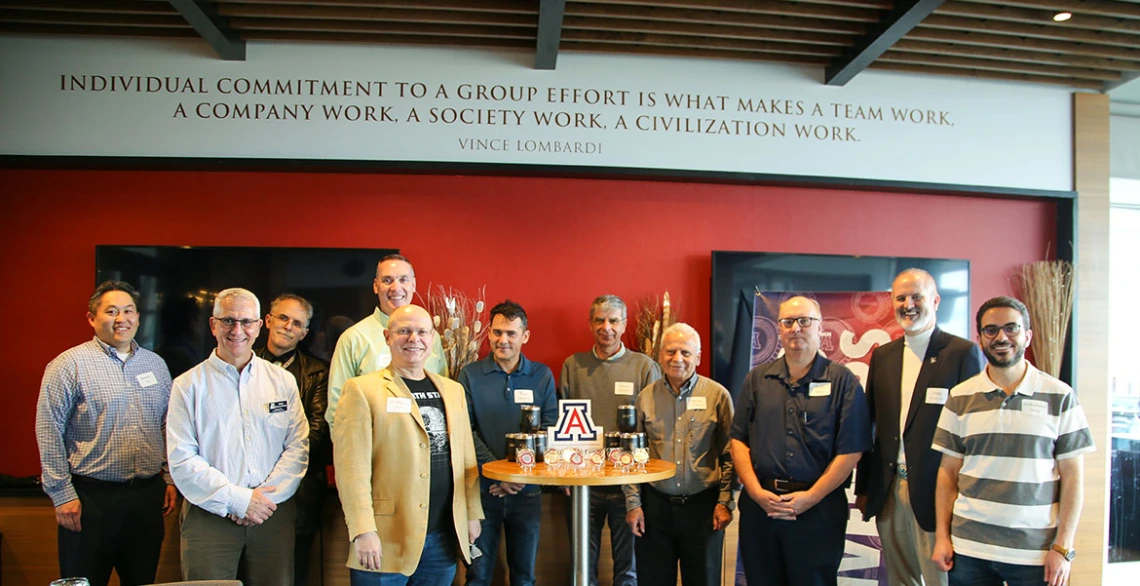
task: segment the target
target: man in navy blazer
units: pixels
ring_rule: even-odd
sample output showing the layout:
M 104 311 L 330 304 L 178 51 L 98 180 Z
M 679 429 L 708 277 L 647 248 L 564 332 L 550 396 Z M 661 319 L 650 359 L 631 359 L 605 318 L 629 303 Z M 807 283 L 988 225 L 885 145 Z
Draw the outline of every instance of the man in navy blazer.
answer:
M 933 435 L 950 389 L 981 371 L 986 363 L 977 344 L 942 331 L 936 325 L 936 313 L 940 300 L 933 276 L 921 269 L 908 269 L 899 274 L 893 282 L 891 294 L 896 319 L 904 331 L 904 336 L 878 348 L 872 354 L 866 385 L 867 400 L 875 432 L 874 446 L 859 462 L 856 479 L 856 505 L 868 521 L 875 516 L 887 567 L 888 583 L 892 586 L 947 586 L 947 575 L 935 566 L 931 558 L 935 540 L 935 491 L 941 454 L 931 449 Z

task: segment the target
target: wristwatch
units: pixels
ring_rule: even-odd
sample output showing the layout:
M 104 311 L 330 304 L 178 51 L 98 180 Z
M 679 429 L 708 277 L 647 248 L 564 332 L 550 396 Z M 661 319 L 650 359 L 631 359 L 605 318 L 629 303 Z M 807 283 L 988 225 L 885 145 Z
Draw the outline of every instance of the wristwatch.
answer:
M 1052 550 L 1057 552 L 1063 556 L 1065 560 L 1072 561 L 1075 557 L 1076 553 L 1075 549 L 1069 548 L 1068 549 L 1061 546 L 1054 542 L 1051 547 Z

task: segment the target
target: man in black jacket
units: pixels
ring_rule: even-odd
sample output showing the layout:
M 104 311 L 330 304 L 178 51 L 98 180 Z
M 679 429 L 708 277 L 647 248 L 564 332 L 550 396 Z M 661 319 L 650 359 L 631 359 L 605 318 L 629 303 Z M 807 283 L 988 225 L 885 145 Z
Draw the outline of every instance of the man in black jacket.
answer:
M 331 451 L 329 428 L 325 416 L 329 370 L 329 363 L 300 350 L 297 345 L 306 337 L 313 312 L 312 305 L 302 297 L 287 293 L 274 298 L 264 322 L 268 333 L 266 346 L 258 351 L 258 356 L 288 370 L 296 379 L 304 411 L 310 425 L 309 438 L 310 453 L 308 470 L 295 496 L 297 512 L 296 524 L 295 575 L 295 586 L 306 586 L 312 545 L 321 525 L 321 508 L 327 488 L 327 474 L 326 469 Z
M 932 562 L 935 528 L 934 499 L 941 454 L 931 449 L 932 440 L 944 404 L 951 388 L 981 371 L 985 361 L 977 345 L 967 340 L 944 332 L 936 326 L 936 313 L 940 300 L 933 277 L 921 269 L 907 269 L 894 279 L 891 292 L 896 319 L 904 331 L 904 336 L 880 347 L 873 352 L 867 377 L 866 394 L 875 433 L 873 449 L 859 461 L 856 479 L 856 505 L 867 520 L 875 516 L 887 566 L 888 582 L 891 586 L 947 586 L 947 577 Z

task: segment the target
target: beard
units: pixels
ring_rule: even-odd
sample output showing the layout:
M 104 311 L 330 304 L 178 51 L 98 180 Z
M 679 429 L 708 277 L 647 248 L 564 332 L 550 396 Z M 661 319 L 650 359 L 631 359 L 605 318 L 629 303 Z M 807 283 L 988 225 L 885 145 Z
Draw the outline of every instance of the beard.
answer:
M 1025 352 L 1025 347 L 1016 347 L 1016 351 L 1012 356 L 1007 359 L 1002 359 L 991 353 L 990 346 L 984 346 L 982 350 L 988 361 L 992 365 L 999 368 L 1006 368 L 1018 363 L 1023 359 Z

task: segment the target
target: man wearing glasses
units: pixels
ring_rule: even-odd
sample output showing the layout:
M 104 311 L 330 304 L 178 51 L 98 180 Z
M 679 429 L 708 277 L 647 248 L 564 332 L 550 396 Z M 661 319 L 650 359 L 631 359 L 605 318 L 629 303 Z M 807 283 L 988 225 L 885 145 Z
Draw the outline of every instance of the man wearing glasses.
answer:
M 372 314 L 344 331 L 338 340 L 331 360 L 328 396 L 328 405 L 325 416 L 330 427 L 335 425 L 335 415 L 340 395 L 346 382 L 351 378 L 377 371 L 387 366 L 391 360 L 391 354 L 384 335 L 391 315 L 397 309 L 412 303 L 416 290 L 416 279 L 414 269 L 409 260 L 397 253 L 385 257 L 378 262 L 372 289 L 377 296 L 378 305 Z M 424 366 L 433 373 L 448 377 L 447 366 L 443 354 L 441 342 L 436 336 L 431 349 L 431 353 Z
M 463 386 L 425 369 L 435 335 L 430 314 L 419 306 L 409 305 L 395 310 L 385 331 L 392 358 L 389 367 L 347 381 L 333 433 L 337 485 L 351 542 L 349 554 L 350 582 L 353 586 L 390 585 L 451 586 L 455 574 L 457 557 L 471 564 L 471 548 L 480 534 L 483 515 L 480 496 L 479 473 Z
M 661 372 L 656 362 L 645 354 L 629 351 L 621 341 L 628 322 L 626 304 L 616 295 L 603 295 L 594 300 L 590 309 L 590 325 L 595 342 L 590 351 L 577 353 L 565 359 L 559 380 L 559 399 L 591 399 L 591 414 L 594 422 L 607 431 L 617 431 L 617 413 L 619 405 L 634 405 L 636 393 L 661 378 Z M 590 586 L 597 586 L 597 568 L 602 528 L 608 521 L 610 530 L 614 586 L 638 586 L 635 564 L 634 537 L 625 520 L 626 511 L 625 498 L 620 486 L 593 488 L 590 492 L 589 533 L 590 555 Z
M 935 323 L 940 300 L 933 276 L 921 269 L 909 269 L 896 276 L 891 292 L 896 321 L 904 331 L 903 337 L 877 348 L 872 354 L 867 380 L 867 398 L 875 434 L 875 443 L 870 453 L 860 460 L 856 477 L 856 506 L 863 512 L 865 521 L 875 516 L 887 566 L 888 584 L 895 586 L 947 586 L 946 573 L 938 569 L 931 558 L 934 546 L 934 498 L 941 453 L 930 448 L 940 415 L 951 388 L 981 371 L 985 362 L 976 344 L 940 330 Z
M 302 350 L 298 345 L 307 336 L 314 309 L 305 298 L 286 292 L 274 299 L 265 318 L 267 334 L 266 345 L 257 352 L 257 356 L 289 371 L 298 385 L 301 401 L 309 427 L 309 467 L 296 493 L 296 509 L 295 586 L 307 585 L 312 545 L 321 525 L 321 508 L 327 486 L 327 465 L 331 458 L 328 423 L 325 418 L 329 370 L 328 363 Z
M 747 583 L 769 586 L 835 586 L 844 550 L 848 505 L 844 488 L 862 453 L 871 447 L 870 421 L 864 395 L 857 377 L 844 366 L 832 362 L 819 353 L 822 329 L 820 308 L 816 301 L 798 295 L 780 304 L 778 324 L 784 356 L 756 367 L 746 376 L 738 400 L 731 433 L 731 450 L 736 472 L 748 496 L 740 498 L 740 546 Z
M 995 297 L 982 304 L 976 316 L 980 344 L 988 362 L 985 370 L 951 390 L 933 440 L 933 448 L 943 453 L 936 492 L 936 542 L 932 560 L 948 574 L 950 586 L 1039 586 L 1062 586 L 1068 582 L 1071 560 L 1075 557 L 1074 540 L 1083 498 L 1083 454 L 1096 450 L 1086 419 L 1072 388 L 1034 367 L 1023 357 L 1033 338 L 1028 310 L 1022 302 L 1009 297 Z
M 181 528 L 181 566 L 184 580 L 240 580 L 248 586 L 292 586 L 294 577 L 295 507 L 292 498 L 307 470 L 309 429 L 293 375 L 256 356 L 252 349 L 261 325 L 259 301 L 248 289 L 232 288 L 218 292 L 209 326 L 217 341 L 217 347 L 206 360 L 174 380 L 167 423 L 167 448 L 172 478 L 189 503 L 183 508 Z

